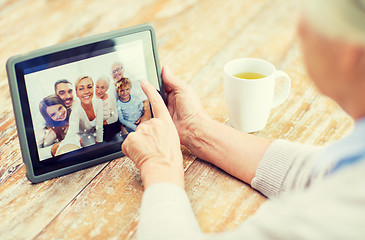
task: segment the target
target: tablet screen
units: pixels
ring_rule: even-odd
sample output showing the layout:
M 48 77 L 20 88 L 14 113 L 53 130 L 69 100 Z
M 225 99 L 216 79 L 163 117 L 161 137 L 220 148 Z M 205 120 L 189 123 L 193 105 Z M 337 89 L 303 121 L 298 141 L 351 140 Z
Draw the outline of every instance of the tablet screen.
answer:
M 161 84 L 159 80 L 154 50 L 150 30 L 138 32 L 58 51 L 26 60 L 15 64 L 15 70 L 29 151 L 35 176 L 109 155 L 117 153 L 121 154 L 121 144 L 129 133 L 135 130 L 141 120 L 148 119 L 151 115 L 148 100 L 140 86 L 140 81 L 147 80 L 160 90 Z

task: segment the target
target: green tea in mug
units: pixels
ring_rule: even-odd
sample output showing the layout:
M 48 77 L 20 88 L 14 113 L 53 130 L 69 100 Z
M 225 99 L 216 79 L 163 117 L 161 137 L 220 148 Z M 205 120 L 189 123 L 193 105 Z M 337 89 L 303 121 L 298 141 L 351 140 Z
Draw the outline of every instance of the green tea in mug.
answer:
M 245 79 L 260 79 L 266 77 L 265 75 L 259 73 L 251 72 L 245 72 L 241 73 L 233 75 L 235 77 Z

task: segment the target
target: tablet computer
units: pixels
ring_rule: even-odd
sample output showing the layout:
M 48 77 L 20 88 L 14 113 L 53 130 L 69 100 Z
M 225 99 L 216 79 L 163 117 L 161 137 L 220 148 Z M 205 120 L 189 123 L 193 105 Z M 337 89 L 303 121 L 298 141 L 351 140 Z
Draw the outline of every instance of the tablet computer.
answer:
M 17 129 L 23 160 L 25 164 L 27 177 L 31 182 L 35 183 L 63 175 L 123 156 L 121 145 L 128 133 L 134 131 L 140 122 L 151 117 L 151 112 L 148 100 L 141 89 L 139 81 L 146 80 L 153 84 L 165 100 L 158 57 L 154 29 L 149 23 L 137 26 L 72 41 L 36 50 L 29 53 L 13 57 L 8 60 L 6 65 Z

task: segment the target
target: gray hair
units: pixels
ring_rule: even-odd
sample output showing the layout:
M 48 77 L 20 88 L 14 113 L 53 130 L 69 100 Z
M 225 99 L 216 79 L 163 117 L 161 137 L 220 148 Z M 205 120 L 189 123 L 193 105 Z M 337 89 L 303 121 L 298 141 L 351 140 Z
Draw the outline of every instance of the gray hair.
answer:
M 109 88 L 110 82 L 109 78 L 105 75 L 103 75 L 99 77 L 98 80 L 104 80 L 106 83 L 108 88 Z
M 303 4 L 304 16 L 311 26 L 318 31 L 331 38 L 338 38 L 365 46 L 365 0 L 302 0 Z

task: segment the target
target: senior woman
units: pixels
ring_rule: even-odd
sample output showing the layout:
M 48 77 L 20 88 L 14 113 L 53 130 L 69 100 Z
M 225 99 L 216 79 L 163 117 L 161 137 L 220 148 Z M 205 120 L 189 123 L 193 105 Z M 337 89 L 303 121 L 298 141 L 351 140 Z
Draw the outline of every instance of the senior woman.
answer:
M 72 109 L 69 121 L 69 128 L 66 136 L 64 141 L 70 141 L 76 144 L 81 138 L 82 146 L 85 147 L 98 143 L 103 142 L 103 105 L 102 100 L 93 97 L 94 95 L 94 83 L 91 77 L 88 76 L 84 76 L 76 80 L 75 84 L 76 96 L 78 97 L 79 101 L 76 102 Z
M 103 140 L 106 141 L 116 140 L 120 137 L 121 127 L 118 120 L 118 115 L 117 110 L 116 99 L 114 98 L 114 94 L 108 94 L 109 86 L 110 82 L 108 77 L 102 75 L 96 82 L 96 86 L 95 91 L 96 97 L 102 100 L 103 104 Z
M 141 239 L 365 239 L 365 80 L 365 0 L 303 0 L 303 13 L 299 22 L 298 30 L 305 62 L 310 76 L 321 92 L 335 100 L 355 121 L 355 128 L 349 136 L 324 149 L 300 145 L 280 140 L 273 141 L 242 133 L 217 122 L 210 118 L 203 110 L 198 98 L 189 86 L 177 80 L 167 69 L 163 69 L 163 78 L 166 88 L 168 103 L 168 111 L 162 100 L 150 84 L 144 83 L 143 88 L 151 103 L 155 118 L 140 125 L 135 132 L 129 134 L 122 146 L 123 152 L 133 160 L 140 171 L 145 190 L 142 202 L 140 220 L 137 235 Z M 203 234 L 195 218 L 184 188 L 182 156 L 179 146 L 180 142 L 187 147 L 198 157 L 214 164 L 229 173 L 247 183 L 270 198 L 275 198 L 264 203 L 255 215 L 249 218 L 237 229 L 227 232 L 207 235 Z

